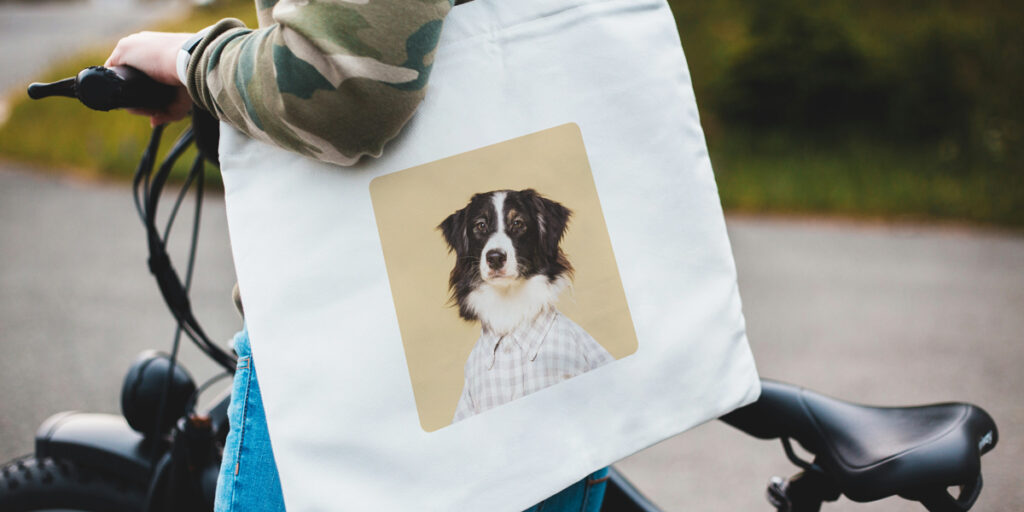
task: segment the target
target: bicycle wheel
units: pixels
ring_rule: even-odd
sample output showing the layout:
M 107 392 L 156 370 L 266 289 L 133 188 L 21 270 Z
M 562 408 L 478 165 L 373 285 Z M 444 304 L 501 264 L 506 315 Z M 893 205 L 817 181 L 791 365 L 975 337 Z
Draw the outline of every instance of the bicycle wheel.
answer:
M 51 510 L 69 510 L 89 512 L 136 512 L 144 508 L 146 490 L 142 484 L 127 480 L 100 469 L 77 464 L 67 460 L 48 458 L 39 459 L 34 456 L 26 456 L 0 465 L 0 510 L 7 512 L 21 512 Z

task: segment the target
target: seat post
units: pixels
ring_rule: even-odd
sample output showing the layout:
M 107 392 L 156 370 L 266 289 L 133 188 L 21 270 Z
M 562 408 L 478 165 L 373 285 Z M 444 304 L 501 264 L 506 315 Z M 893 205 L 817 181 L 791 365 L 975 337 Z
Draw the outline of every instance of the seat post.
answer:
M 840 495 L 839 491 L 826 474 L 814 469 L 810 469 L 799 473 L 785 480 L 779 477 L 772 478 L 767 489 L 767 499 L 780 512 L 819 512 L 823 503 L 836 501 Z

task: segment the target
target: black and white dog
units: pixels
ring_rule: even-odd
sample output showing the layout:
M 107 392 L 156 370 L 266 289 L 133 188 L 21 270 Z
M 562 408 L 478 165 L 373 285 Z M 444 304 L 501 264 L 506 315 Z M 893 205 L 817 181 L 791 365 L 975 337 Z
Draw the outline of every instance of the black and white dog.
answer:
M 518 191 L 498 190 L 474 195 L 466 206 L 448 216 L 439 227 L 456 259 L 449 281 L 452 299 L 464 320 L 481 322 L 482 333 L 465 366 L 466 382 L 454 417 L 456 421 L 582 373 L 613 360 L 612 356 L 581 328 L 555 309 L 559 294 L 569 285 L 573 268 L 560 247 L 571 213 L 564 205 L 544 197 L 532 189 Z
M 459 309 L 460 316 L 468 321 L 480 320 L 485 328 L 504 334 L 535 316 L 541 309 L 554 304 L 569 282 L 573 269 L 559 246 L 571 214 L 570 210 L 558 203 L 543 197 L 531 189 L 519 191 L 494 191 L 474 195 L 467 206 L 446 218 L 439 227 L 457 259 L 450 276 L 452 299 Z

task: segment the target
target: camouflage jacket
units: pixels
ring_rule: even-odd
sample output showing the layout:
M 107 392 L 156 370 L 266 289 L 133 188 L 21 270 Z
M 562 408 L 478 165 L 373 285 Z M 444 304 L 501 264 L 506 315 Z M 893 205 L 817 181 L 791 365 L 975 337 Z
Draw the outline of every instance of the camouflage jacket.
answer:
M 252 31 L 236 19 L 225 19 L 213 26 L 194 51 L 187 70 L 187 89 L 196 104 L 252 137 L 332 164 L 353 165 L 364 155 L 380 156 L 384 144 L 398 134 L 423 98 L 443 20 L 451 7 L 451 0 L 256 0 L 260 28 Z

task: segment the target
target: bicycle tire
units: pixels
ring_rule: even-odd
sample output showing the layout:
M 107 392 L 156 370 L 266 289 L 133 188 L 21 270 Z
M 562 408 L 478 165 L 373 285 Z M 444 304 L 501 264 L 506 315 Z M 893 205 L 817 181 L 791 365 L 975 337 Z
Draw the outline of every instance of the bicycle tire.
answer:
M 31 455 L 12 460 L 0 465 L 0 510 L 7 512 L 26 512 L 58 509 L 88 512 L 137 512 L 144 509 L 146 491 L 144 484 L 128 480 L 101 469 L 82 465 L 64 459 L 40 458 Z

